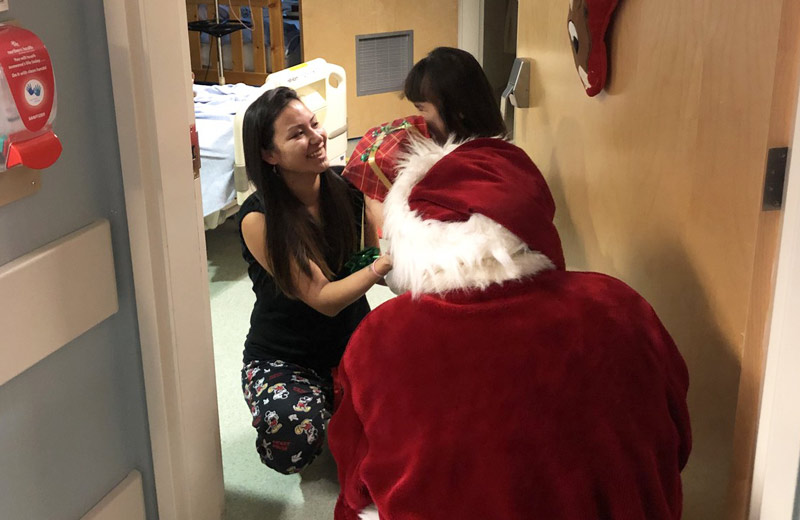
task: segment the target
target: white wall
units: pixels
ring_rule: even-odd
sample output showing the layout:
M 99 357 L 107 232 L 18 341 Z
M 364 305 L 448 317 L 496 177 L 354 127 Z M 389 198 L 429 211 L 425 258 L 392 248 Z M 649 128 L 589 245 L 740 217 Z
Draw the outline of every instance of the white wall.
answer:
M 103 217 L 110 221 L 120 311 L 20 375 L 0 387 L 0 517 L 11 519 L 80 518 L 134 469 L 141 471 L 148 518 L 157 518 L 131 266 L 102 0 L 11 0 L 9 11 L 0 15 L 0 20 L 12 19 L 38 34 L 49 50 L 55 69 L 59 105 L 55 129 L 65 148 L 59 162 L 42 174 L 42 188 L 37 194 L 0 208 L 0 266 Z

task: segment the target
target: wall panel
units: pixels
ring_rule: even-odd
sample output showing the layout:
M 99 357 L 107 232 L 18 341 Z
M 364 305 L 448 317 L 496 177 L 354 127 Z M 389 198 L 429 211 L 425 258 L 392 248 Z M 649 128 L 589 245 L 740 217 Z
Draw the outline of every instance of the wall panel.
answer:
M 0 345 L 0 386 L 118 311 L 118 306 L 110 227 L 108 221 L 103 220 L 75 232 L 0 267 L 0 330 L 4 332 Z

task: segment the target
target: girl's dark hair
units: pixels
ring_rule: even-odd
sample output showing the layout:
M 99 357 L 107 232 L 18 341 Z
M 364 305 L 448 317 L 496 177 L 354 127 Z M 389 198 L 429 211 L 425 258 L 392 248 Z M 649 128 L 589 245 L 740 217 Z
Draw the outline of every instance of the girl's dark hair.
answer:
M 405 80 L 404 96 L 412 102 L 430 102 L 436 107 L 449 133 L 454 134 L 458 140 L 474 137 L 493 137 L 506 135 L 507 131 L 490 84 L 481 66 L 471 54 L 463 50 L 449 47 L 438 47 L 414 65 Z
M 318 265 L 328 279 L 332 279 L 358 247 L 356 226 L 351 193 L 345 181 L 329 168 L 320 174 L 320 218 L 323 225 L 318 225 L 304 206 L 286 185 L 276 166 L 267 163 L 262 157 L 262 150 L 271 151 L 274 147 L 275 121 L 290 102 L 299 98 L 295 91 L 287 87 L 278 87 L 264 93 L 247 108 L 243 120 L 243 146 L 248 179 L 253 183 L 265 207 L 267 263 L 278 289 L 289 297 L 297 298 L 297 290 L 291 272 L 291 263 L 295 262 L 302 272 L 311 276 L 310 261 Z

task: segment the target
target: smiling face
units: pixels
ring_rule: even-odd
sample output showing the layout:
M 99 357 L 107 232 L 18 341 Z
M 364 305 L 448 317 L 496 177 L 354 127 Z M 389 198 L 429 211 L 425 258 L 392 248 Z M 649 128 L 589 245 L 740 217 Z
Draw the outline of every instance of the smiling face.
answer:
M 417 102 L 413 104 L 425 121 L 429 132 L 436 142 L 444 143 L 448 136 L 448 132 L 444 123 L 435 105 L 429 102 Z
M 329 164 L 326 147 L 327 139 L 327 134 L 315 115 L 300 100 L 291 100 L 275 120 L 274 129 L 273 147 L 270 151 L 262 150 L 262 156 L 265 161 L 278 167 L 283 174 L 302 173 L 320 173 L 328 168 Z

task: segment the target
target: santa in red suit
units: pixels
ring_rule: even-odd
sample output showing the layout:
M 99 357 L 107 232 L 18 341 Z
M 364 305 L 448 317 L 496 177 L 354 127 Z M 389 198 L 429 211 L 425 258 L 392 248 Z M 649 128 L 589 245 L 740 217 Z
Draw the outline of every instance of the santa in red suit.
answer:
M 600 273 L 566 271 L 559 237 L 553 222 L 555 206 L 541 173 L 521 149 L 501 139 L 481 139 L 439 146 L 429 140 L 414 142 L 385 203 L 384 234 L 390 242 L 394 263 L 391 284 L 407 292 L 371 311 L 353 335 L 339 369 L 345 395 L 329 426 L 329 443 L 338 466 L 341 491 L 335 511 L 336 520 L 379 518 L 386 520 L 592 520 L 596 519 L 641 520 L 680 519 L 682 504 L 681 473 L 690 452 L 690 428 L 686 400 L 688 376 L 684 360 L 650 305 L 626 283 Z

